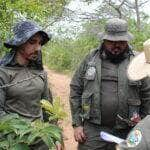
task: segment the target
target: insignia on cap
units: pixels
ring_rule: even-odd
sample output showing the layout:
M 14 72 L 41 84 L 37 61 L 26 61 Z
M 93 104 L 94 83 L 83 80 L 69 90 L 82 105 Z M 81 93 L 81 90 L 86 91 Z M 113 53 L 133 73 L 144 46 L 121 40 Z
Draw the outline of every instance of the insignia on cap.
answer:
M 128 147 L 135 147 L 136 146 L 141 142 L 142 138 L 142 134 L 140 130 L 136 129 L 137 130 L 133 130 L 129 135 L 127 139 L 127 143 Z

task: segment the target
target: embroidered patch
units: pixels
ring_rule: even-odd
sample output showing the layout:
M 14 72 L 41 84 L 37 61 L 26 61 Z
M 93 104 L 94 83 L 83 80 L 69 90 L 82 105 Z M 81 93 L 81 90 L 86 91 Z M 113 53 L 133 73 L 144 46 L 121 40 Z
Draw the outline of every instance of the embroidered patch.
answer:
M 85 75 L 85 78 L 89 80 L 94 80 L 96 74 L 96 70 L 95 67 L 92 66 L 88 68 Z
M 140 130 L 136 129 L 137 130 L 133 130 L 129 135 L 127 139 L 127 143 L 128 147 L 135 147 L 136 146 L 141 142 L 142 138 L 142 134 Z

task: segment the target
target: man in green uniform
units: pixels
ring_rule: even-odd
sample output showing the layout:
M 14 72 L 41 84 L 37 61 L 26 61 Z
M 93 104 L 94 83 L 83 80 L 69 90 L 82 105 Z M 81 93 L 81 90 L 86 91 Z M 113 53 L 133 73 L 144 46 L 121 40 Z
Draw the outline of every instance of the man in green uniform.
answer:
M 128 28 L 126 20 L 115 18 L 107 21 L 105 27 L 105 31 L 100 36 L 102 43 L 99 48 L 88 54 L 79 67 L 76 71 L 72 79 L 70 86 L 70 101 L 72 116 L 72 123 L 74 130 L 74 135 L 75 139 L 78 143 L 78 150 L 115 150 L 115 144 L 108 143 L 103 140 L 99 138 L 100 131 L 105 131 L 113 134 L 122 138 L 126 138 L 127 135 L 130 130 L 139 120 L 147 115 L 150 109 L 150 89 L 149 78 L 135 82 L 129 80 L 126 74 L 127 65 L 128 65 L 130 61 L 135 55 L 128 43 L 132 38 L 132 34 L 128 32 Z
M 4 56 L 0 62 L 0 117 L 5 117 L 6 114 L 16 113 L 21 116 L 32 121 L 38 119 L 44 120 L 47 118 L 43 114 L 42 109 L 40 106 L 40 99 L 48 99 L 52 104 L 52 96 L 48 86 L 47 74 L 44 70 L 42 60 L 42 52 L 41 50 L 42 46 L 46 44 L 51 38 L 48 33 L 42 30 L 42 27 L 38 26 L 38 24 L 30 20 L 20 21 L 22 22 L 17 23 L 13 30 L 14 35 L 13 38 L 4 43 L 5 47 L 11 49 L 9 53 Z M 47 145 L 42 141 L 38 140 L 34 144 L 30 145 L 30 150 L 48 150 Z M 57 141 L 56 145 L 56 149 L 59 150 L 61 149 L 61 145 Z

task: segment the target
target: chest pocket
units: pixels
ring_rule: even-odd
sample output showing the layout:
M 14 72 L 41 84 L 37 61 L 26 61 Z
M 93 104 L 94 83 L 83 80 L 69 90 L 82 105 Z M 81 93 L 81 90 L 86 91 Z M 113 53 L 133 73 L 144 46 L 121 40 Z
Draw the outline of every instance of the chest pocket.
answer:
M 138 98 L 139 99 L 140 98 L 139 94 L 141 85 L 142 85 L 141 81 L 134 81 L 128 80 L 129 94 L 130 98 L 135 98 L 133 99 Z
M 139 108 L 141 104 L 141 101 L 139 93 L 140 92 L 139 90 L 141 86 L 141 81 L 133 81 L 129 80 L 129 93 L 130 95 L 127 102 L 128 103 L 129 111 L 129 118 L 133 117 L 134 114 L 139 114 Z
M 136 81 L 128 80 L 128 82 L 129 86 L 133 86 L 140 87 L 142 85 L 141 81 Z
M 35 93 L 35 95 L 39 95 L 43 92 L 44 86 L 44 76 L 42 75 L 34 74 L 31 72 L 26 72 L 25 70 L 21 70 L 23 71 L 15 72 L 10 74 L 10 84 L 11 84 L 14 86 L 10 86 L 7 90 L 9 96 L 10 94 L 10 97 L 14 96 L 15 97 L 21 97 L 29 95 L 28 96 L 32 95 L 32 93 Z

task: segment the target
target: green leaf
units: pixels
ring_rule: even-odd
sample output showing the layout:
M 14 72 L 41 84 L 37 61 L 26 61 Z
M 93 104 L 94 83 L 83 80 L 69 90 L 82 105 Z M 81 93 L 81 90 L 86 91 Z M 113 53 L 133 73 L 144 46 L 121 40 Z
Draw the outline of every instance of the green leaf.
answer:
M 47 113 L 48 111 L 49 116 L 49 120 L 56 119 L 60 119 L 60 120 L 64 119 L 67 115 L 68 114 L 64 111 L 63 106 L 61 103 L 61 99 L 58 97 L 57 96 L 54 100 L 53 104 L 52 104 L 47 100 L 43 100 L 45 99 L 41 100 L 41 106 Z
M 7 135 L 7 139 L 9 143 L 9 145 L 14 145 L 16 143 L 15 140 L 15 135 L 16 134 L 12 133 Z
M 27 120 L 17 116 L 17 117 L 11 114 L 9 115 L 11 116 L 6 116 L 6 118 L 1 118 L 0 126 L 1 128 L 1 135 L 0 139 L 1 145 L 0 149 L 17 150 L 23 149 L 23 145 L 25 150 L 28 149 L 28 145 L 32 144 L 38 139 L 43 139 L 44 142 L 50 147 L 51 147 L 54 145 L 54 141 L 60 141 L 61 139 L 61 129 L 55 125 L 49 124 L 50 123 L 45 123 L 40 120 L 37 120 L 33 122 L 27 121 Z M 5 124 L 6 126 L 6 127 L 4 126 Z
M 53 148 L 55 145 L 54 140 L 49 136 L 42 136 L 42 139 L 48 147 L 49 148 Z
M 5 140 L 6 141 L 0 141 L 0 148 L 8 149 L 9 146 L 9 142 Z
M 27 139 L 28 144 L 30 144 L 34 142 L 37 138 L 39 138 L 41 133 L 37 131 L 33 131 L 35 132 L 31 132 L 31 133 Z

